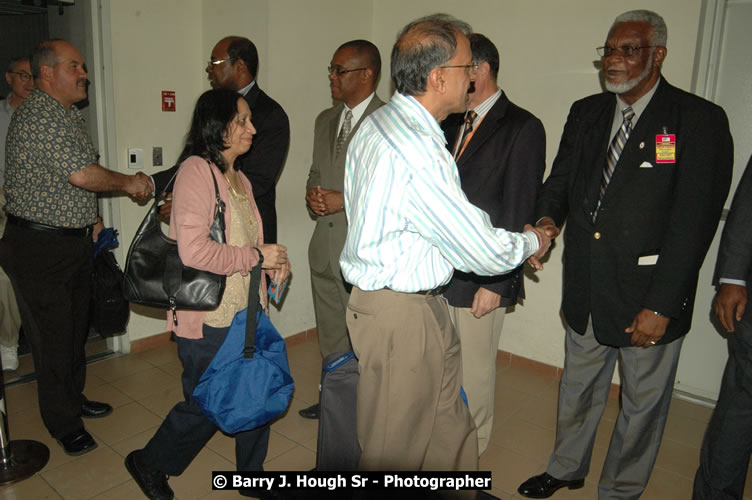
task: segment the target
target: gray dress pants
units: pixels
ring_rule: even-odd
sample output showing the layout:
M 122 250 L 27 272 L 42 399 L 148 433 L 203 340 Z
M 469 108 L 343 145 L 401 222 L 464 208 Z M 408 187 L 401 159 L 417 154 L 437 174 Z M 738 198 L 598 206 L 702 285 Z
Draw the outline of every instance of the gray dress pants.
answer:
M 566 353 L 564 370 L 560 386 L 556 441 L 547 469 L 548 473 L 556 478 L 570 480 L 583 478 L 588 474 L 596 432 L 607 402 L 616 361 L 620 360 L 621 390 L 621 407 L 599 482 L 599 499 L 636 499 L 640 497 L 648 482 L 660 445 L 670 404 L 678 360 L 683 339 L 678 339 L 668 344 L 649 347 L 612 347 L 600 344 L 594 336 L 592 325 L 588 324 L 585 334 L 581 335 L 569 328 L 566 334 Z

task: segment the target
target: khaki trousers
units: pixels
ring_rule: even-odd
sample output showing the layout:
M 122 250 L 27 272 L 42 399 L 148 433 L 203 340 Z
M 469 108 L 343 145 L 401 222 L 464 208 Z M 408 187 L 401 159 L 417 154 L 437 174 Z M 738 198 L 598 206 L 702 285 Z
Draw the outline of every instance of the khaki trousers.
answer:
M 0 345 L 6 347 L 15 348 L 18 344 L 21 321 L 20 315 L 14 291 L 9 278 L 0 266 Z M 7 218 L 4 211 L 5 201 L 5 197 L 4 190 L 0 186 L 0 239 L 3 236 Z
M 460 395 L 461 354 L 459 340 L 451 323 L 446 302 L 442 297 L 400 293 L 385 289 L 377 291 L 363 291 L 354 286 L 348 307 L 347 322 L 354 351 L 359 359 L 359 377 L 357 404 L 357 431 L 362 450 L 360 468 L 364 470 L 425 470 L 476 471 L 478 467 L 477 438 L 471 416 Z
M 487 449 L 492 431 L 495 401 L 496 363 L 499 341 L 507 308 L 500 307 L 477 319 L 471 312 L 471 308 L 464 308 L 449 306 L 449 311 L 461 343 L 462 365 L 462 385 L 468 398 L 469 408 L 477 430 L 479 455 Z

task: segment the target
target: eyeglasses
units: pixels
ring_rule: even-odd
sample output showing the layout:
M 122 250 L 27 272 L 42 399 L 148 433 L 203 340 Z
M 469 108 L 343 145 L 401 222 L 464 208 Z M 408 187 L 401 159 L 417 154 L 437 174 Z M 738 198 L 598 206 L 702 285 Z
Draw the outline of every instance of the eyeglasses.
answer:
M 464 65 L 449 65 L 439 66 L 439 68 L 463 68 L 472 73 L 473 73 L 477 72 L 479 65 L 478 63 L 470 63 L 472 64 Z
M 333 66 L 329 65 L 327 69 L 330 76 L 332 73 L 337 74 L 335 75 L 340 76 L 347 73 L 369 69 L 367 68 L 346 69 L 338 66 Z
M 207 62 L 208 66 L 215 66 L 227 61 L 229 61 L 232 59 L 229 57 L 227 58 L 216 60 L 211 60 Z
M 623 57 L 631 57 L 638 51 L 644 48 L 652 48 L 657 46 L 638 46 L 640 47 L 631 46 L 625 45 L 627 46 L 615 47 L 604 46 L 602 47 L 597 47 L 596 50 L 600 57 L 609 57 L 615 54 L 619 55 Z
M 13 71 L 7 73 L 18 75 L 21 81 L 26 82 L 32 80 L 33 76 L 30 74 L 26 72 L 11 72 Z

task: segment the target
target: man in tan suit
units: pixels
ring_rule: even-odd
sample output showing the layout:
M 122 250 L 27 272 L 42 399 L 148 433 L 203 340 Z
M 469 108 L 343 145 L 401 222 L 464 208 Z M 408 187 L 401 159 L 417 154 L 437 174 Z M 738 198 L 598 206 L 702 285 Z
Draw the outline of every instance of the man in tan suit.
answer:
M 309 247 L 309 258 L 314 306 L 321 354 L 323 358 L 332 353 L 348 351 L 350 347 L 345 318 L 350 286 L 343 281 L 338 261 L 347 235 L 347 223 L 342 192 L 344 181 L 345 155 L 350 139 L 365 117 L 385 103 L 375 95 L 375 87 L 380 71 L 381 62 L 379 51 L 375 45 L 365 40 L 353 40 L 340 46 L 335 53 L 328 68 L 331 94 L 336 104 L 320 113 L 315 121 L 313 159 L 307 184 L 306 199 L 307 205 L 317 223 Z M 319 418 L 319 403 L 300 411 L 300 415 L 306 418 Z

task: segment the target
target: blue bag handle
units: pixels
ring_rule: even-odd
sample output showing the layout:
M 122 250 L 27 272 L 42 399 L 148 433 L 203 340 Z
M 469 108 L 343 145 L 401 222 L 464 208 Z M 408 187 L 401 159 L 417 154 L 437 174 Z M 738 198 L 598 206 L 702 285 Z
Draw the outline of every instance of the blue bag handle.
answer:
M 243 352 L 246 359 L 252 359 L 256 349 L 255 343 L 256 341 L 256 333 L 258 318 L 258 313 L 261 309 L 258 292 L 261 282 L 261 275 L 262 265 L 264 258 L 260 249 L 256 248 L 259 256 L 259 260 L 256 266 L 252 270 L 249 291 L 245 338 L 245 344 Z

